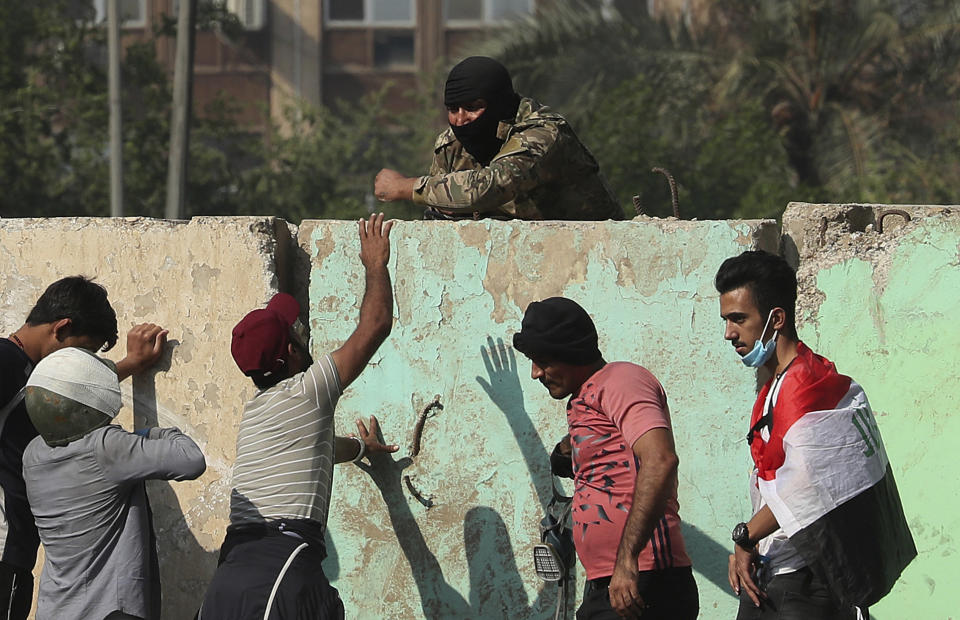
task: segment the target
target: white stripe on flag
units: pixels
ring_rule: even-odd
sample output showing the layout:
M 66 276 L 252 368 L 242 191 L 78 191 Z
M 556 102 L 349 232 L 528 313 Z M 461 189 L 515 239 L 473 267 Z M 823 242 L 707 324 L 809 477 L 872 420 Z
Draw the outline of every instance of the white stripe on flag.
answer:
M 793 535 L 845 502 L 871 487 L 883 478 L 888 464 L 886 452 L 872 411 L 862 388 L 852 381 L 850 388 L 834 409 L 807 413 L 794 423 L 784 436 L 783 443 L 785 461 L 771 481 L 759 480 L 759 490 L 787 535 Z

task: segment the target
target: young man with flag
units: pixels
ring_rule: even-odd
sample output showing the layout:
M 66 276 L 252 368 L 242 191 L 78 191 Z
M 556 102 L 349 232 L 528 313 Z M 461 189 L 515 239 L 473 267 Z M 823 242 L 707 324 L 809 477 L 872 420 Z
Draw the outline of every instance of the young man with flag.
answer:
M 783 258 L 761 251 L 749 251 L 723 262 L 714 281 L 720 296 L 720 313 L 725 323 L 724 338 L 732 343 L 745 366 L 766 369 L 772 376 L 760 391 L 754 406 L 747 438 L 754 464 L 750 488 L 754 514 L 747 522 L 737 524 L 733 531 L 734 554 L 730 556 L 728 575 L 731 586 L 740 597 L 738 620 L 842 620 L 867 617 L 867 607 L 886 595 L 916 553 L 877 424 L 863 389 L 849 377 L 839 374 L 833 363 L 811 351 L 798 337 L 795 326 L 796 275 Z

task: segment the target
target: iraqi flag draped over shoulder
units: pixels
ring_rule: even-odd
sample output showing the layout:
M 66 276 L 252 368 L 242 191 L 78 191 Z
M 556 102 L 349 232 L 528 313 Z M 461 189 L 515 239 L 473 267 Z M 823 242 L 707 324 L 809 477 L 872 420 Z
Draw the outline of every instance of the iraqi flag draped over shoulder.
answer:
M 887 594 L 916 553 L 878 426 L 863 389 L 851 379 L 836 372 L 835 365 L 799 343 L 798 355 L 781 381 L 772 418 L 769 441 L 765 442 L 755 433 L 751 443 L 759 490 L 778 522 L 809 567 L 819 575 L 843 604 L 864 607 L 874 604 Z M 763 417 L 767 394 L 772 386 L 769 381 L 758 396 L 751 422 L 752 427 Z

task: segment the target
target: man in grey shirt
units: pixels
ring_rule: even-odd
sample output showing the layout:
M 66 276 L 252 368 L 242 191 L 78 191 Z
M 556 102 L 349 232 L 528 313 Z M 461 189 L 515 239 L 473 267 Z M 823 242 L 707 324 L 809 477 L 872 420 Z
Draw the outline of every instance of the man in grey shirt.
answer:
M 211 582 L 199 614 L 200 620 L 343 620 L 343 602 L 324 574 L 321 563 L 325 556 L 324 535 L 331 491 L 334 463 L 357 461 L 369 453 L 397 451 L 397 445 L 385 445 L 377 438 L 378 421 L 371 415 L 368 427 L 357 419 L 358 437 L 336 437 L 333 411 L 342 392 L 355 380 L 392 329 L 393 296 L 388 269 L 390 221 L 384 223 L 383 213 L 358 222 L 361 261 L 365 272 L 365 288 L 356 329 L 341 347 L 312 361 L 298 316 L 301 308 L 292 296 L 278 292 L 264 308 L 251 311 L 233 329 L 231 351 L 240 370 L 260 389 L 245 406 L 238 433 L 229 525 L 221 550 L 218 569 Z
M 145 486 L 145 479 L 182 480 L 195 479 L 205 471 L 205 461 L 199 446 L 176 428 L 151 428 L 131 433 L 111 423 L 121 406 L 118 377 L 112 363 L 82 349 L 66 348 L 51 354 L 38 364 L 27 384 L 25 397 L 28 415 L 40 434 L 27 446 L 23 458 L 23 470 L 29 502 L 45 549 L 45 559 L 38 593 L 37 620 L 54 618 L 94 620 L 138 618 L 148 620 L 160 619 L 160 586 L 155 540 Z

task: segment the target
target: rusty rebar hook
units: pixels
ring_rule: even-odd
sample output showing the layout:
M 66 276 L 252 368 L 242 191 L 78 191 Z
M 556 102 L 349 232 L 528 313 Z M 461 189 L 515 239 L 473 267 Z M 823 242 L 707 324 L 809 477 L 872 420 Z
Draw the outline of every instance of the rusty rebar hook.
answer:
M 419 415 L 414 431 L 414 435 L 411 447 L 411 457 L 416 457 L 420 453 L 423 429 L 430 412 L 434 409 L 442 410 L 443 406 L 440 400 L 440 395 L 438 394 L 431 403 L 428 404 Z M 428 509 L 434 505 L 432 498 L 426 497 L 415 487 L 409 475 L 403 475 L 403 481 L 411 495 L 420 503 Z
M 414 457 L 419 454 L 421 447 L 422 434 L 426 419 L 428 418 L 431 410 L 436 409 L 442 410 L 443 406 L 440 401 L 440 396 L 436 395 L 434 400 L 424 408 L 419 417 L 414 431 L 414 435 L 411 448 L 411 456 Z
M 414 487 L 409 475 L 404 475 L 403 480 L 408 490 L 415 499 L 424 506 L 430 509 L 434 504 L 431 498 L 426 497 Z
M 666 177 L 670 188 L 672 205 L 674 217 L 680 220 L 677 186 L 674 177 L 667 169 L 660 167 L 654 167 L 651 172 L 662 174 Z
M 877 219 L 876 232 L 882 234 L 883 230 L 883 220 L 889 215 L 899 215 L 904 218 L 906 222 L 911 221 L 911 216 L 907 211 L 900 209 L 888 209 L 883 211 L 882 211 Z

